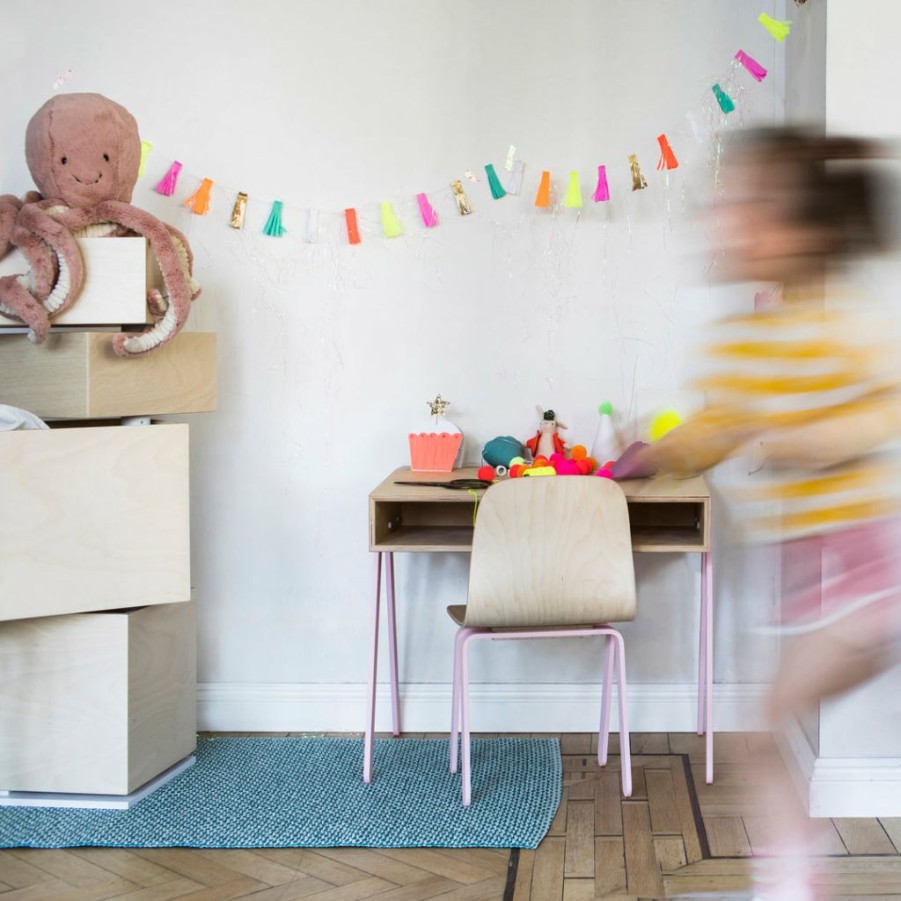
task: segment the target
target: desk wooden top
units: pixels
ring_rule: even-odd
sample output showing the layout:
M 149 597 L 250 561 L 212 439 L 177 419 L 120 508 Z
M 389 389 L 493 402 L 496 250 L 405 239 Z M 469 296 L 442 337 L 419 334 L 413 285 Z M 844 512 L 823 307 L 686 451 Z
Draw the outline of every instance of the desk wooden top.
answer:
M 379 502 L 423 501 L 472 504 L 473 497 L 467 490 L 454 490 L 438 487 L 397 485 L 398 481 L 436 482 L 462 478 L 472 479 L 477 478 L 477 467 L 470 467 L 439 473 L 412 472 L 409 467 L 401 467 L 394 471 L 370 493 L 370 499 Z M 623 480 L 618 483 L 630 503 L 652 502 L 689 502 L 708 501 L 711 495 L 702 475 L 687 479 L 678 479 L 660 475 L 646 479 Z M 480 496 L 484 490 L 478 490 Z

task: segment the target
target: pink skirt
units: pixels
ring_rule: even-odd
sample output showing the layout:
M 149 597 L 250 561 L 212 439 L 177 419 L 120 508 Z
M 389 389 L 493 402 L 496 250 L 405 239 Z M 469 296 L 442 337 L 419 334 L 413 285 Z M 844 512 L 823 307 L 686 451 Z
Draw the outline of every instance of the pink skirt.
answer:
M 869 640 L 875 637 L 888 641 L 897 639 L 901 631 L 901 521 L 893 519 L 868 522 L 857 526 L 783 543 L 782 566 L 783 593 L 780 630 L 788 634 L 808 632 L 842 622 L 845 627 L 851 622 L 845 618 L 853 615 L 854 631 Z

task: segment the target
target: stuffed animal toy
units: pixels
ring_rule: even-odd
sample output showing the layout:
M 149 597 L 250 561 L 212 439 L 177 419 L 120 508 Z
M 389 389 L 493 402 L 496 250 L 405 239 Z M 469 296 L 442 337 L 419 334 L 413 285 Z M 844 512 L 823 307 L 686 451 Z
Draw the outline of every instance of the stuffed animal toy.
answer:
M 12 195 L 0 195 L 0 259 L 17 246 L 30 265 L 30 273 L 0 277 L 0 310 L 27 323 L 31 340 L 39 345 L 47 335 L 51 318 L 75 302 L 84 284 L 85 270 L 77 237 L 140 235 L 146 238 L 162 272 L 165 294 L 153 289 L 148 292 L 148 306 L 156 322 L 148 329 L 138 334 L 115 334 L 112 347 L 120 357 L 149 352 L 178 333 L 186 322 L 192 301 L 201 293 L 192 276 L 192 255 L 187 240 L 179 231 L 130 203 L 140 164 L 141 146 L 136 120 L 125 108 L 99 94 L 78 93 L 57 95 L 45 103 L 30 120 L 26 133 L 26 161 L 39 193 L 29 192 L 22 201 Z
M 544 411 L 540 405 L 536 405 L 536 409 L 541 419 L 535 436 L 528 440 L 526 444 L 534 458 L 540 456 L 549 459 L 552 453 L 565 453 L 566 444 L 558 434 L 558 430 L 564 430 L 568 427 L 557 419 L 555 412 L 551 410 Z

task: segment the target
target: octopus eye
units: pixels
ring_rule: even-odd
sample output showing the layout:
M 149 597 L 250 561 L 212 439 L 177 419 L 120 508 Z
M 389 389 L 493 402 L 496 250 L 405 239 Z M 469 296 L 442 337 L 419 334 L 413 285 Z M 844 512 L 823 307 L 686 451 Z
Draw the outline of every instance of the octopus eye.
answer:
M 104 152 L 103 157 L 104 161 L 108 163 L 110 162 L 110 158 L 108 154 Z
M 61 161 L 62 165 L 66 165 L 68 161 L 66 156 L 61 157 Z

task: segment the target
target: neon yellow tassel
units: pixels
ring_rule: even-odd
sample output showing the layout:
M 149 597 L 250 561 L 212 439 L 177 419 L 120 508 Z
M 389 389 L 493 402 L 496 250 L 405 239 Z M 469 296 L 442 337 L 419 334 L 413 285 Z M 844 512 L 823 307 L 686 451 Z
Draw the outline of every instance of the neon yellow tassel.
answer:
M 583 205 L 578 172 L 571 172 L 567 189 L 564 199 L 564 207 L 575 208 L 579 208 Z
M 790 32 L 791 28 L 791 20 L 774 20 L 765 13 L 761 13 L 758 20 L 767 30 L 776 41 L 782 42 Z
M 385 237 L 392 238 L 400 236 L 403 232 L 402 227 L 396 216 L 391 203 L 389 202 L 382 202 L 381 206 L 382 222 Z
M 138 173 L 139 178 L 144 176 L 146 163 L 147 158 L 153 146 L 151 142 L 145 140 L 141 140 L 141 155 Z

